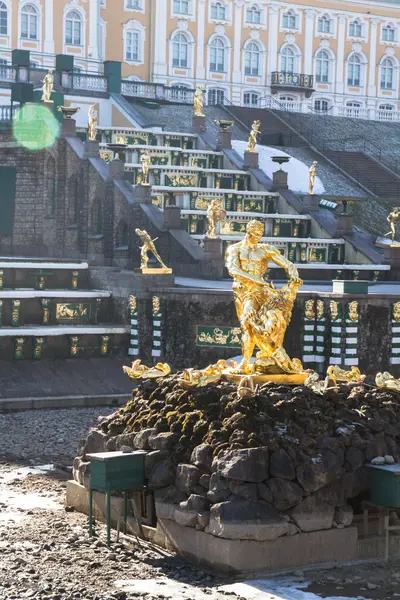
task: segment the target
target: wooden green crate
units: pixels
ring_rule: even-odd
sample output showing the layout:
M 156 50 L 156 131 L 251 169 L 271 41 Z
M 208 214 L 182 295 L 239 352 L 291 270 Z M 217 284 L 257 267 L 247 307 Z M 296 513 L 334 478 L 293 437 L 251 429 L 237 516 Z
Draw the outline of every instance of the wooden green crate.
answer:
M 107 491 L 139 490 L 144 488 L 145 484 L 145 459 L 146 453 L 142 451 L 136 451 L 131 453 L 114 452 L 110 452 L 91 454 L 87 455 L 91 465 L 90 486 L 92 490 Z
M 375 504 L 390 507 L 400 507 L 400 464 L 395 464 L 393 465 L 365 465 L 369 468 L 371 479 L 371 502 Z

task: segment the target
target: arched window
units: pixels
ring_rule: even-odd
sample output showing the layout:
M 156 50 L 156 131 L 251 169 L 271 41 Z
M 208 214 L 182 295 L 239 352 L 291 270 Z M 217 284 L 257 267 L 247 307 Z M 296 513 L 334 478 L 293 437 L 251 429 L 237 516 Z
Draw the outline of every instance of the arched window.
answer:
M 314 101 L 314 108 L 315 112 L 320 113 L 327 113 L 329 108 L 329 105 L 327 100 L 319 99 Z
M 324 15 L 318 19 L 318 32 L 323 33 L 330 33 L 331 29 L 331 22 L 330 18 L 326 15 Z
M 210 89 L 208 92 L 208 104 L 211 105 L 224 104 L 224 100 L 225 96 L 223 90 L 214 89 Z
M 116 235 L 116 243 L 117 247 L 128 247 L 129 243 L 129 228 L 126 222 L 125 221 L 121 221 L 118 225 Z
M 219 38 L 215 38 L 212 42 L 210 46 L 210 71 L 219 72 L 225 72 L 225 45 L 223 41 Z
M 243 98 L 244 106 L 247 107 L 258 107 L 260 102 L 260 96 L 258 93 L 252 92 L 245 92 Z
M 126 34 L 125 61 L 139 61 L 140 55 L 140 33 L 136 31 L 127 31 Z
M 378 110 L 378 119 L 381 120 L 390 121 L 394 119 L 394 111 L 395 109 L 393 105 L 389 104 L 380 104 Z
M 354 53 L 350 58 L 348 62 L 348 73 L 347 82 L 349 86 L 357 86 L 357 87 L 361 85 L 361 60 L 359 56 Z
M 281 72 L 291 73 L 295 72 L 295 54 L 292 48 L 286 46 L 281 52 Z
M 45 163 L 46 189 L 46 212 L 48 216 L 54 215 L 56 210 L 56 188 L 57 190 L 56 181 L 56 162 L 53 156 L 49 156 Z
M 349 35 L 352 37 L 362 37 L 362 24 L 357 20 L 354 21 L 349 24 Z
M 289 10 L 289 11 L 283 14 L 283 27 L 289 29 L 296 29 L 296 23 L 297 19 L 296 18 L 296 14 L 291 10 Z
M 256 76 L 260 75 L 260 52 L 259 48 L 256 43 L 252 42 L 246 45 L 245 52 L 245 75 L 256 75 Z
M 222 20 L 226 20 L 226 9 L 224 5 L 220 2 L 213 2 L 211 6 L 211 18 L 213 19 Z
M 382 89 L 393 89 L 393 80 L 394 68 L 392 60 L 389 58 L 385 58 L 381 63 L 381 76 L 380 80 Z
M 74 174 L 70 179 L 68 185 L 69 212 L 68 219 L 68 225 L 75 225 L 78 223 L 79 211 L 79 185 L 77 177 Z
M 21 38 L 28 39 L 38 39 L 38 14 L 35 7 L 29 4 L 27 4 L 22 8 L 21 13 Z
M 257 24 L 261 24 L 261 11 L 258 7 L 254 6 L 252 6 L 246 9 L 246 23 Z
M 73 45 L 82 45 L 82 20 L 80 14 L 76 11 L 72 11 L 67 14 L 66 19 L 65 44 Z
M 354 101 L 349 101 L 347 102 L 346 103 L 346 116 L 354 118 L 360 118 L 362 115 L 362 108 L 361 103 Z
M 93 203 L 92 216 L 92 231 L 94 235 L 99 235 L 103 234 L 103 209 L 101 200 L 96 197 Z
M 7 7 L 4 2 L 0 2 L 0 35 L 7 35 L 8 33 L 8 14 Z
M 173 67 L 188 67 L 188 41 L 185 35 L 181 33 L 177 33 L 173 39 Z
M 316 82 L 321 83 L 327 83 L 329 80 L 329 54 L 324 49 L 318 52 L 316 59 Z
M 391 42 L 395 41 L 395 30 L 392 25 L 389 24 L 382 28 L 382 40 Z

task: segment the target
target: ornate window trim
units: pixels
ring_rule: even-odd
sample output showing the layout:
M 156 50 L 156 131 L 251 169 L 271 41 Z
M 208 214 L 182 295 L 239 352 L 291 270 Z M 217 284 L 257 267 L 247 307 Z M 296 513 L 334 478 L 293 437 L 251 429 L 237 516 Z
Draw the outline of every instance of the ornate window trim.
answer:
M 132 66 L 137 65 L 141 65 L 145 63 L 145 49 L 146 31 L 146 27 L 140 22 L 134 19 L 132 19 L 123 25 L 123 62 Z M 138 48 L 139 54 L 138 59 L 127 59 L 127 41 L 128 33 L 138 33 Z

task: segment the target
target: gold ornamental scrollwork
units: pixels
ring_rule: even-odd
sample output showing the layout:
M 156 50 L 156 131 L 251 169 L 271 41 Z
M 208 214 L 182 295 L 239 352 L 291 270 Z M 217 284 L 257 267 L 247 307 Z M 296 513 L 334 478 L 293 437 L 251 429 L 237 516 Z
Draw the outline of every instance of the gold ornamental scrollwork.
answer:
M 335 301 L 330 301 L 330 307 L 331 319 L 334 321 L 338 320 L 339 314 L 339 302 Z
M 129 299 L 129 306 L 130 310 L 132 313 L 136 312 L 137 308 L 137 300 L 135 296 L 130 296 Z
M 393 305 L 393 319 L 398 322 L 400 321 L 400 302 L 398 302 Z
M 312 298 L 305 303 L 305 315 L 307 320 L 314 320 L 315 318 L 315 302 Z
M 354 322 L 359 320 L 359 308 L 358 303 L 357 301 L 353 301 L 348 305 L 348 309 L 349 319 Z
M 321 300 L 317 300 L 317 316 L 318 320 L 321 320 L 324 316 L 325 309 L 324 302 Z
M 159 297 L 155 296 L 153 296 L 152 301 L 152 307 L 153 315 L 157 315 L 160 313 L 161 307 L 161 302 Z

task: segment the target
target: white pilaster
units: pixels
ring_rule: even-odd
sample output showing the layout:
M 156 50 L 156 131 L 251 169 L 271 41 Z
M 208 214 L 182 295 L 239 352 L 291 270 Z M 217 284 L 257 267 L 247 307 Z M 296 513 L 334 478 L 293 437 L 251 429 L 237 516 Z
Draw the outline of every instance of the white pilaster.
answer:
M 306 21 L 305 26 L 305 32 L 304 63 L 304 73 L 310 76 L 313 72 L 312 62 L 313 56 L 314 24 L 314 20 L 316 11 L 312 9 L 306 9 L 305 12 Z
M 241 66 L 241 56 L 242 46 L 241 42 L 242 28 L 242 16 L 244 0 L 235 0 L 234 17 L 234 36 L 233 59 L 233 68 L 232 81 L 235 83 L 240 83 L 242 79 Z
M 376 61 L 377 39 L 377 27 L 380 21 L 378 18 L 371 18 L 370 21 L 371 25 L 370 30 L 370 49 L 369 66 L 367 95 L 370 96 L 376 97 L 377 93 L 376 86 Z
M 271 4 L 267 6 L 269 11 L 268 44 L 268 64 L 267 81 L 267 85 L 271 85 L 271 73 L 278 70 L 278 41 L 279 19 L 279 5 Z
M 345 41 L 345 37 L 346 17 L 343 15 L 339 15 L 338 20 L 338 45 L 337 58 L 336 81 L 336 92 L 339 94 L 343 94 L 344 90 L 344 59 Z
M 206 75 L 204 63 L 205 51 L 205 18 L 206 0 L 198 0 L 198 6 L 197 29 L 197 49 L 196 72 L 196 80 L 204 80 Z
M 166 50 L 167 46 L 167 1 L 165 0 L 156 0 L 156 10 L 155 14 L 156 18 L 155 27 L 154 70 L 154 74 L 156 78 L 156 81 L 160 81 L 160 76 L 166 76 L 167 70 Z
M 44 52 L 47 53 L 54 54 L 55 49 L 54 46 L 54 32 L 53 28 L 54 18 L 54 0 L 45 0 L 45 27 L 44 48 Z
M 89 0 L 89 13 L 88 17 L 89 21 L 89 36 L 88 53 L 88 57 L 94 60 L 99 60 L 100 54 L 99 44 L 100 42 L 100 0 Z

